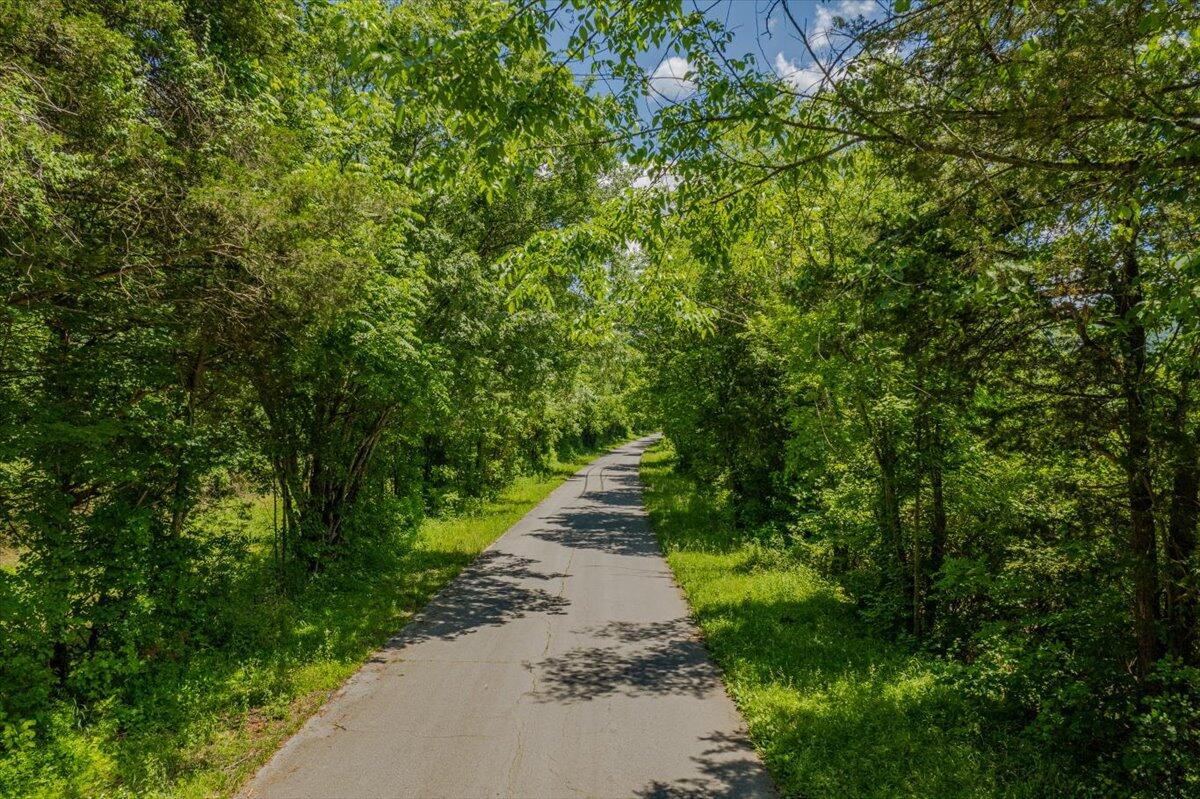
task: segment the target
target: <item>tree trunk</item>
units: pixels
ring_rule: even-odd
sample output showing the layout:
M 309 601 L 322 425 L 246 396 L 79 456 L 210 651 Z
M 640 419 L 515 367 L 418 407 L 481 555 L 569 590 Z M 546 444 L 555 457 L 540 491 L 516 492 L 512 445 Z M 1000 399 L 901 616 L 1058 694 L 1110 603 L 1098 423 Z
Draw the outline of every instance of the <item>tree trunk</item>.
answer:
M 383 432 L 393 413 L 392 407 L 377 414 L 366 431 L 362 432 L 354 417 L 347 419 L 341 429 L 332 434 L 323 432 L 318 440 L 325 442 L 328 452 L 313 450 L 311 455 L 307 491 L 303 500 L 302 534 L 310 545 L 304 553 L 309 571 L 320 570 L 322 554 L 344 544 L 344 525 L 349 509 L 357 500 L 374 453 Z
M 907 560 L 902 535 L 899 495 L 896 476 L 897 456 L 891 437 L 886 434 L 876 437 L 875 450 L 877 464 L 880 471 L 880 482 L 881 496 L 880 515 L 887 546 L 891 548 L 902 565 Z
M 1153 504 L 1150 426 L 1144 391 L 1146 360 L 1146 330 L 1137 313 L 1143 301 L 1136 247 L 1136 236 L 1131 236 L 1124 250 L 1118 288 L 1114 293 L 1123 328 L 1121 345 L 1123 350 L 1122 391 L 1126 445 L 1124 461 L 1130 517 L 1130 551 L 1133 588 L 1133 624 L 1137 650 L 1136 671 L 1139 677 L 1146 677 L 1161 654 L 1157 546 Z
M 180 536 L 187 515 L 192 505 L 190 493 L 191 471 L 189 464 L 190 460 L 186 452 L 178 452 L 178 461 L 171 500 L 171 520 L 170 527 L 172 536 L 175 540 Z M 184 424 L 189 431 L 194 428 L 197 400 L 203 374 L 206 367 L 206 344 L 201 340 L 194 358 L 183 376 L 184 387 L 187 393 L 187 402 L 184 411 Z
M 910 629 L 914 637 L 920 638 L 924 634 L 923 613 L 925 576 L 922 570 L 923 552 L 923 543 L 921 539 L 922 521 L 924 515 L 923 508 L 923 475 L 918 468 L 916 476 L 915 494 L 912 529 L 912 544 L 911 565 L 912 575 L 911 598 L 911 624 Z M 921 442 L 918 437 L 918 448 Z
M 898 457 L 892 437 L 886 431 L 877 431 L 873 444 L 880 477 L 880 497 L 879 516 L 884 538 L 884 552 L 883 579 L 890 593 L 894 595 L 899 603 L 899 617 L 894 621 L 908 629 L 912 622 L 904 602 L 909 593 L 907 568 L 909 560 L 907 543 L 904 539 L 900 510 L 900 497 L 897 476 Z
M 1189 405 L 1190 375 L 1183 379 L 1175 410 L 1173 429 L 1177 446 L 1174 460 L 1167 537 L 1165 544 L 1166 555 L 1165 574 L 1166 636 L 1169 653 L 1192 665 L 1200 661 L 1195 652 L 1197 616 L 1196 610 L 1198 589 L 1194 559 L 1197 541 L 1197 525 L 1200 520 L 1200 445 L 1187 428 Z
M 939 574 L 945 559 L 947 532 L 947 521 L 944 497 L 943 476 L 943 450 L 940 432 L 935 428 L 934 443 L 929 470 L 931 489 L 930 556 L 927 568 L 927 594 L 924 612 L 926 629 L 932 629 L 936 619 L 937 609 L 932 594 L 932 584 Z
M 51 669 L 57 678 L 60 686 L 65 686 L 71 671 L 71 659 L 69 647 L 64 641 L 55 641 L 52 646 L 52 652 L 50 662 Z

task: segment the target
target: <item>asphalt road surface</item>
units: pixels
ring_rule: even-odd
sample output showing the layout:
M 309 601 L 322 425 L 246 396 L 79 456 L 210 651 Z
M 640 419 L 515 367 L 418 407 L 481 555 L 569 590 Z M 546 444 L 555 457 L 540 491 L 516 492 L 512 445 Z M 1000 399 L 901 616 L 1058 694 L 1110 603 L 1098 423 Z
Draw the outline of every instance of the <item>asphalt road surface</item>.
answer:
M 647 525 L 637 472 L 640 457 L 652 437 L 620 447 L 573 476 L 502 536 L 357 673 L 243 789 L 242 797 L 332 799 L 336 797 L 523 797 L 764 797 L 776 795 L 687 613 L 687 607 Z

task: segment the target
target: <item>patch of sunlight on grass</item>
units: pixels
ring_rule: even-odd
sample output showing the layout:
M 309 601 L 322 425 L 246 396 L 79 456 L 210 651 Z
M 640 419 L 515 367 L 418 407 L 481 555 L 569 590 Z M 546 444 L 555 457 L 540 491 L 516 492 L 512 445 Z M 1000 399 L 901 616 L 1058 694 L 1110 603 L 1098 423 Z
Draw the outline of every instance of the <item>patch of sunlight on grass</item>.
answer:
M 969 718 L 937 677 L 937 662 L 870 636 L 842 592 L 811 569 L 736 533 L 724 508 L 701 488 L 672 471 L 673 455 L 668 444 L 659 444 L 644 456 L 641 469 L 652 526 L 704 634 L 709 651 L 723 671 L 728 691 L 746 718 L 753 741 L 786 797 L 978 797 L 994 795 L 995 781 L 990 766 L 973 746 Z

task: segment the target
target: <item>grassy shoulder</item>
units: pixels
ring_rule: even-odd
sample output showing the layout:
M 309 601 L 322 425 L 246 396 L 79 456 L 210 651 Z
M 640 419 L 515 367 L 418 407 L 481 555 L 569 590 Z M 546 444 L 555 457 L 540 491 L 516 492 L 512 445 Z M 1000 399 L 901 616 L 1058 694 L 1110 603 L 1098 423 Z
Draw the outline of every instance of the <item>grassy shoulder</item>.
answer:
M 762 542 L 738 536 L 721 504 L 702 487 L 673 472 L 670 444 L 658 444 L 642 460 L 641 473 L 652 526 L 705 636 L 709 651 L 722 670 L 727 688 L 749 724 L 752 739 L 784 795 L 802 797 L 970 797 L 994 795 L 995 781 L 986 759 L 971 743 L 976 737 L 951 691 L 937 679 L 937 663 L 868 635 L 845 595 L 815 572 Z
M 82 711 L 61 706 L 51 711 L 50 734 L 34 741 L 32 730 L 13 732 L 29 739 L 6 741 L 9 754 L 0 759 L 0 796 L 54 797 L 214 797 L 231 795 L 387 638 L 395 633 L 443 586 L 503 532 L 596 454 L 587 452 L 544 475 L 521 478 L 475 514 L 428 520 L 410 535 L 360 555 L 355 565 L 321 574 L 287 596 L 271 585 L 269 547 L 261 543 L 270 536 L 270 502 L 239 510 L 242 521 L 256 538 L 250 549 L 255 562 L 246 564 L 222 620 L 226 633 L 221 646 L 197 646 L 184 662 L 155 661 L 124 701 Z M 208 523 L 234 523 L 218 517 Z

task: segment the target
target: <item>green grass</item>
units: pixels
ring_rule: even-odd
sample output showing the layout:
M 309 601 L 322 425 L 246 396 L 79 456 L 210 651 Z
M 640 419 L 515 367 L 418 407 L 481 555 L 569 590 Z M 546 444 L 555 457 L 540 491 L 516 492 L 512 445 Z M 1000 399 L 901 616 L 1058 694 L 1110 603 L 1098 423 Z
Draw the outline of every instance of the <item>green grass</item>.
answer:
M 968 797 L 995 795 L 995 780 L 987 758 L 975 748 L 971 717 L 938 678 L 937 662 L 869 636 L 844 594 L 819 575 L 778 549 L 735 533 L 724 507 L 704 488 L 673 472 L 670 445 L 659 444 L 644 457 L 641 468 L 652 525 L 704 634 L 711 655 L 723 671 L 728 691 L 746 718 L 753 741 L 784 795 L 799 797 Z
M 15 569 L 19 558 L 20 553 L 18 549 L 0 544 L 0 570 L 11 571 Z
M 194 644 L 184 660 L 153 662 L 121 703 L 81 710 L 60 705 L 48 714 L 47 731 L 35 740 L 30 729 L 24 742 L 9 740 L 9 755 L 0 759 L 0 794 L 42 797 L 200 797 L 230 796 L 361 664 L 475 556 L 569 476 L 595 456 L 592 452 L 557 466 L 547 475 L 521 478 L 475 514 L 426 521 L 412 534 L 360 554 L 355 565 L 328 571 L 286 596 L 270 583 L 270 500 L 223 508 L 204 521 L 209 525 L 239 525 L 246 530 L 252 562 L 242 568 L 221 619 L 225 634 L 220 646 Z

